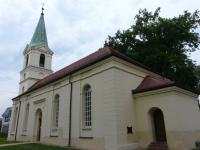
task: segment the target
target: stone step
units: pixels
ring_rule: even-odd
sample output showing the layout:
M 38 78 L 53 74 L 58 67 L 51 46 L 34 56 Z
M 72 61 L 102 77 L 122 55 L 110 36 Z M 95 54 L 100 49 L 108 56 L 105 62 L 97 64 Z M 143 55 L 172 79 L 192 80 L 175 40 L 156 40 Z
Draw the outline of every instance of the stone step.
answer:
M 169 150 L 168 147 L 167 143 L 165 142 L 152 142 L 152 144 L 151 142 L 146 150 Z

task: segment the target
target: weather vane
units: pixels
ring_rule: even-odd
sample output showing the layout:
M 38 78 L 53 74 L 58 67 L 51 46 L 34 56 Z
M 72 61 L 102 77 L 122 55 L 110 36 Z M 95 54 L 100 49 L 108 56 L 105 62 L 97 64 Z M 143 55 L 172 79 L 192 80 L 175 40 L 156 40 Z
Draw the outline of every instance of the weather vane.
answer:
M 42 2 L 42 13 L 40 14 L 44 15 L 43 10 L 44 12 L 44 2 Z

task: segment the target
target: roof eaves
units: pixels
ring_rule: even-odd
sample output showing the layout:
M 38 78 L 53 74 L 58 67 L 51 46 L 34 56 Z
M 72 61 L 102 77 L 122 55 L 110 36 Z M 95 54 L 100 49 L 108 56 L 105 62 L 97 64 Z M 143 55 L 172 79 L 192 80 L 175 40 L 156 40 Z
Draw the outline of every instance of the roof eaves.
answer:
M 161 89 L 170 87 L 175 86 L 177 87 L 185 90 L 193 93 L 199 95 L 199 93 L 193 90 L 189 89 L 177 84 L 178 83 L 168 83 L 170 84 L 160 85 L 162 86 L 157 86 L 149 88 L 138 90 L 136 89 L 132 90 L 132 94 L 137 94 L 147 92 Z
M 144 89 L 138 90 L 136 89 L 132 90 L 132 94 L 136 94 L 146 92 L 155 90 L 169 87 L 174 86 L 175 86 L 175 83 L 171 83 L 167 84 L 158 86 L 156 86 Z

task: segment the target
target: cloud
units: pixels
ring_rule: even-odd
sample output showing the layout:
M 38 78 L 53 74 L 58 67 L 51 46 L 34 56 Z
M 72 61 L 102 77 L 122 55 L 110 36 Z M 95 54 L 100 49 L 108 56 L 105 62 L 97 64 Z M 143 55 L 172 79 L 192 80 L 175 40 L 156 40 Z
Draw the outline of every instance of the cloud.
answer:
M 45 19 L 48 37 L 49 46 L 54 51 L 53 62 L 53 70 L 57 70 L 93 52 L 103 46 L 104 42 L 108 35 L 113 35 L 119 29 L 123 30 L 129 27 L 133 22 L 133 18 L 140 8 L 146 8 L 153 11 L 160 6 L 161 8 L 161 15 L 167 17 L 175 16 L 181 13 L 185 10 L 193 11 L 200 6 L 200 1 L 196 0 L 164 0 L 116 0 L 66 0 L 50 0 L 52 1 L 43 0 L 45 3 Z M 5 110 L 7 106 L 11 105 L 11 98 L 17 95 L 18 91 L 19 72 L 22 68 L 23 58 L 22 54 L 26 44 L 30 42 L 32 36 L 41 12 L 41 0 L 1 0 L 0 11 L 0 61 L 1 59 L 0 68 L 0 92 L 1 98 L 0 115 Z M 192 54 L 192 58 L 200 62 L 199 58 L 195 55 Z

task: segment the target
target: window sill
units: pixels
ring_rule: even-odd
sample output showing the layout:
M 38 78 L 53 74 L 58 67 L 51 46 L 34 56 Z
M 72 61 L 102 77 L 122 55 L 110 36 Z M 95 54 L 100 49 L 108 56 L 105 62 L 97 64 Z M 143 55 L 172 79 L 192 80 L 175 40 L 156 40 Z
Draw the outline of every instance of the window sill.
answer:
M 78 138 L 83 139 L 93 139 L 93 137 L 85 137 L 81 136 Z
M 58 137 L 58 128 L 52 128 L 51 130 L 50 137 Z
M 11 136 L 15 135 L 15 132 L 11 132 L 10 134 Z
M 92 127 L 83 127 L 82 130 L 92 130 Z
M 27 134 L 27 130 L 23 130 L 22 135 L 22 136 L 26 136 Z
M 26 134 L 22 134 L 21 136 L 28 136 Z
M 58 135 L 55 135 L 51 134 L 50 137 L 58 137 Z

